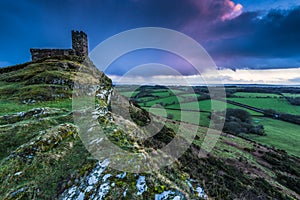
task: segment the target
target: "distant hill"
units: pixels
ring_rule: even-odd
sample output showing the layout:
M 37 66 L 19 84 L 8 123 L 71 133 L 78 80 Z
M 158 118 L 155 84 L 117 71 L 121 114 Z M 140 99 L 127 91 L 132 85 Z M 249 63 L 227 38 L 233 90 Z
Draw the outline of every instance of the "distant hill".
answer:
M 49 58 L 6 68 L 0 68 L 0 195 L 0 199 L 172 199 L 176 200 L 181 199 L 300 199 L 300 158 L 290 156 L 284 152 L 265 147 L 232 135 L 222 134 L 214 149 L 203 157 L 198 156 L 204 154 L 200 149 L 207 129 L 199 126 L 197 134 L 192 144 L 184 154 L 174 163 L 157 171 L 149 173 L 126 173 L 110 168 L 111 161 L 105 158 L 99 161 L 94 159 L 86 149 L 78 134 L 78 127 L 74 122 L 73 115 L 85 111 L 72 109 L 72 99 L 74 88 L 74 78 L 80 76 L 83 85 L 93 80 L 96 95 L 96 107 L 106 111 L 95 114 L 101 127 L 110 141 L 124 150 L 132 152 L 143 152 L 149 163 L 155 165 L 148 152 L 159 149 L 174 139 L 179 123 L 168 119 L 165 124 L 161 124 L 163 120 L 159 117 L 152 115 L 133 104 L 113 90 L 111 80 L 102 72 L 98 71 L 91 61 L 74 59 L 73 57 Z M 163 127 L 157 134 L 143 141 L 135 135 L 139 129 L 140 125 L 144 126 L 151 122 L 155 123 L 155 127 Z M 120 130 L 116 123 L 121 121 L 128 128 Z M 123 111 L 129 110 L 133 121 L 128 120 Z M 110 108 L 110 101 L 117 99 L 114 110 Z M 196 126 L 186 123 L 184 131 L 188 134 L 190 126 Z

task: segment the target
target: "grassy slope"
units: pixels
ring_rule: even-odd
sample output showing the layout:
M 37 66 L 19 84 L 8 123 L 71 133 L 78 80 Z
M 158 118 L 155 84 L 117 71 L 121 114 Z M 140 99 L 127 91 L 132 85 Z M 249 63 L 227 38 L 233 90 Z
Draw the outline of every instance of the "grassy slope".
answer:
M 89 159 L 90 155 L 82 143 L 76 132 L 76 128 L 71 124 L 65 124 L 73 122 L 71 112 L 72 104 L 71 95 L 70 78 L 76 69 L 85 68 L 85 66 L 75 61 L 67 60 L 62 60 L 50 59 L 45 61 L 29 63 L 24 64 L 25 67 L 9 70 L 5 73 L 0 73 L 0 145 L 0 199 L 55 199 L 59 193 L 73 178 L 81 176 L 94 166 L 95 161 Z M 64 83 L 58 83 L 52 85 L 53 77 L 48 80 L 50 74 L 56 74 L 55 80 L 64 80 Z M 35 103 L 23 103 L 28 98 L 35 101 Z M 53 95 L 65 93 L 65 97 L 53 96 Z M 63 87 L 64 92 L 52 89 Z M 37 73 L 44 71 L 48 73 Z M 45 111 L 39 112 L 41 108 Z
M 260 124 L 263 124 L 266 132 L 267 136 L 263 136 L 249 135 L 245 136 L 255 141 L 272 146 L 278 149 L 282 149 L 287 151 L 289 153 L 297 156 L 300 157 L 300 149 L 298 148 L 300 143 L 300 136 L 299 132 L 300 126 L 298 125 L 282 121 L 268 118 L 254 118 L 254 121 Z
M 295 124 L 273 119 L 260 117 L 260 118 L 257 117 L 253 120 L 258 124 L 263 124 L 265 129 L 266 136 L 249 135 L 245 135 L 245 137 L 263 144 L 287 151 L 290 154 L 300 157 L 300 151 L 297 147 L 300 142 L 300 133 L 299 135 L 300 126 Z M 243 97 L 245 98 L 230 98 L 230 100 L 236 101 L 242 103 L 252 106 L 265 109 L 272 109 L 277 111 L 296 115 L 300 115 L 300 107 L 289 104 L 286 99 L 279 97 L 281 96 L 276 94 L 260 93 L 252 93 L 238 92 L 233 95 Z M 283 93 L 284 96 L 292 96 L 296 97 L 298 94 Z M 255 98 L 257 97 L 269 97 L 267 98 Z

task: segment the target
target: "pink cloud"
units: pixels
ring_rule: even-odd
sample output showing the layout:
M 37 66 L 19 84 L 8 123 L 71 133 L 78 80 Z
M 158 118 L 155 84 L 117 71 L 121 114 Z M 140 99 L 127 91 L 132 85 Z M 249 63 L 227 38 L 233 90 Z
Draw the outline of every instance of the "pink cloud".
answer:
M 243 6 L 239 3 L 235 3 L 234 1 L 230 0 L 190 0 L 189 2 L 192 4 L 196 6 L 199 11 L 199 15 L 206 20 L 208 19 L 213 20 L 218 20 L 220 19 L 224 21 L 225 20 L 229 20 L 234 18 L 238 16 L 243 13 L 242 12 Z
M 187 33 L 193 37 L 201 39 L 199 41 L 209 40 L 220 39 L 218 36 L 216 39 L 216 33 L 211 30 L 227 21 L 229 21 L 237 17 L 242 14 L 243 7 L 240 3 L 236 3 L 232 0 L 188 0 L 188 2 L 196 8 L 198 12 L 193 18 L 189 20 L 181 27 L 181 31 Z M 232 37 L 232 35 L 226 36 L 223 37 Z
M 240 3 L 236 4 L 232 1 L 228 0 L 224 0 L 226 1 L 224 3 L 227 8 L 228 6 L 228 11 L 226 13 L 225 12 L 221 18 L 223 21 L 228 20 L 230 20 L 237 17 L 241 14 L 242 14 L 243 5 L 239 4 Z

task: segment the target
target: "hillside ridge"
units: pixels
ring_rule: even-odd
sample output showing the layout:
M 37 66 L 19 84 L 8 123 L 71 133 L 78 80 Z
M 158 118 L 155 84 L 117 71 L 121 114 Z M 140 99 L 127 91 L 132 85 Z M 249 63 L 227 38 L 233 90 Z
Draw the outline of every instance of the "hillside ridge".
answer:
M 169 120 L 162 124 L 161 119 L 138 107 L 114 91 L 111 80 L 102 72 L 98 71 L 90 60 L 80 60 L 68 56 L 57 58 L 53 57 L 27 63 L 6 69 L 0 69 L 0 92 L 1 96 L 0 131 L 1 152 L 0 159 L 0 199 L 7 199 L 300 199 L 299 182 L 300 173 L 299 158 L 290 156 L 284 152 L 265 147 L 232 135 L 222 134 L 213 151 L 202 157 L 201 145 L 206 133 L 206 128 L 197 126 L 197 134 L 191 146 L 177 161 L 170 165 L 149 173 L 128 173 L 112 169 L 113 160 L 105 158 L 97 161 L 86 148 L 79 136 L 79 127 L 74 121 L 74 115 L 85 111 L 72 109 L 72 98 L 74 98 L 74 87 L 81 87 L 82 91 L 95 95 L 96 108 L 95 117 L 110 141 L 124 150 L 134 152 L 141 152 L 149 159 L 149 164 L 154 166 L 156 162 L 149 157 L 149 152 L 154 150 L 158 152 L 175 137 L 180 122 Z M 135 136 L 138 130 L 149 123 L 154 123 L 156 127 L 162 127 L 156 134 L 144 141 Z M 112 101 L 117 102 L 115 110 L 110 108 Z M 100 137 L 95 144 L 95 148 L 101 146 Z M 186 133 L 190 132 L 188 126 L 196 126 L 186 123 Z M 126 125 L 126 129 L 119 127 L 119 123 Z M 80 77 L 79 82 L 74 83 L 75 77 Z M 131 117 L 125 115 L 129 108 Z

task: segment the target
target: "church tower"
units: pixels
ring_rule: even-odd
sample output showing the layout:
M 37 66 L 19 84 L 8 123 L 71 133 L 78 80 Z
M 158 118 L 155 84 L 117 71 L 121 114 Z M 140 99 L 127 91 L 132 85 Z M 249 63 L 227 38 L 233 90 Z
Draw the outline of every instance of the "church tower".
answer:
M 74 50 L 76 55 L 82 57 L 87 57 L 88 55 L 88 42 L 86 33 L 85 33 L 82 31 L 72 31 L 72 49 Z

